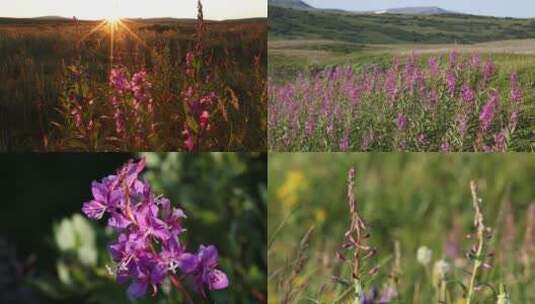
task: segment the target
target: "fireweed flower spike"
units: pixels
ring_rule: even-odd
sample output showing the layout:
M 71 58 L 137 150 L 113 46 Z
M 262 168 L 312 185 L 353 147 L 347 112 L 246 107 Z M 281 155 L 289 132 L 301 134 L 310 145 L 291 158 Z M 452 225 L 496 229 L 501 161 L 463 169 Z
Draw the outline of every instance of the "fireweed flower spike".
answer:
M 363 261 L 367 258 L 374 256 L 376 251 L 368 245 L 366 240 L 369 236 L 367 231 L 367 227 L 359 212 L 357 203 L 355 199 L 354 190 L 355 179 L 356 173 L 354 168 L 351 168 L 348 173 L 347 188 L 347 197 L 350 210 L 351 221 L 349 229 L 345 232 L 345 239 L 341 246 L 342 249 L 353 249 L 351 261 L 352 269 L 352 275 L 355 297 L 354 303 L 367 303 L 367 298 L 364 292 L 363 279 Z M 344 255 L 339 252 L 337 254 L 340 259 L 345 260 Z M 376 269 L 375 267 L 368 273 L 375 273 Z
M 109 214 L 108 226 L 118 233 L 117 239 L 108 245 L 108 251 L 115 264 L 116 281 L 121 284 L 131 281 L 127 293 L 130 298 L 138 298 L 144 296 L 150 289 L 152 294 L 156 295 L 161 284 L 167 279 L 185 295 L 186 299 L 191 299 L 180 281 L 185 280 L 191 281 L 195 291 L 206 297 L 206 290 L 217 290 L 227 288 L 230 283 L 225 273 L 218 269 L 218 253 L 216 247 L 201 245 L 196 253 L 189 253 L 180 239 L 183 232 L 182 221 L 186 216 L 181 209 L 173 207 L 168 199 L 154 194 L 148 182 L 140 180 L 139 176 L 145 165 L 144 159 L 137 162 L 131 161 L 118 170 L 116 174 L 106 177 L 99 182 L 92 182 L 93 199 L 83 204 L 82 210 L 88 218 L 98 220 Z
M 474 264 L 469 283 L 466 301 L 467 304 L 473 303 L 474 293 L 476 286 L 479 273 L 482 267 L 488 268 L 491 265 L 486 264 L 485 260 L 488 256 L 487 251 L 486 253 L 487 247 L 485 241 L 486 240 L 491 237 L 491 228 L 486 226 L 485 227 L 482 209 L 482 199 L 479 197 L 477 185 L 475 181 L 471 181 L 470 185 L 472 194 L 473 206 L 475 213 L 474 217 L 475 239 L 475 243 L 468 255 Z

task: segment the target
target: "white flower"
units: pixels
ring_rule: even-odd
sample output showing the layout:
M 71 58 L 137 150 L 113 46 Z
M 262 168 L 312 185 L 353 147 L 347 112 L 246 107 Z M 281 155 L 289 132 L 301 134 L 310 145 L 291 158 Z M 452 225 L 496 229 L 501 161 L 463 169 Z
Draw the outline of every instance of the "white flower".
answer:
M 451 270 L 451 265 L 447 262 L 444 260 L 440 260 L 436 262 L 435 262 L 433 270 L 434 275 L 435 275 L 441 278 L 445 278 L 445 277 Z
M 426 266 L 431 262 L 432 256 L 432 250 L 425 246 L 421 246 L 417 251 L 417 259 L 419 263 L 425 266 Z

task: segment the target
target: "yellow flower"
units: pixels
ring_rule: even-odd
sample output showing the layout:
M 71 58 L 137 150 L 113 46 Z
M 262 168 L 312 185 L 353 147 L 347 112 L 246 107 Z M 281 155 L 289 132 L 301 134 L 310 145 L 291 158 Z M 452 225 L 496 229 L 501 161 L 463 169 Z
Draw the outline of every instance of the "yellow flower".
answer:
M 325 210 L 320 208 L 321 209 L 316 209 L 315 214 L 315 218 L 316 222 L 320 224 L 324 222 L 326 218 L 326 212 Z
M 303 172 L 298 170 L 292 170 L 287 173 L 286 179 L 283 185 L 279 188 L 277 192 L 277 196 L 280 201 L 285 208 L 290 209 L 294 207 L 297 203 L 301 192 L 305 191 L 308 187 L 305 177 Z

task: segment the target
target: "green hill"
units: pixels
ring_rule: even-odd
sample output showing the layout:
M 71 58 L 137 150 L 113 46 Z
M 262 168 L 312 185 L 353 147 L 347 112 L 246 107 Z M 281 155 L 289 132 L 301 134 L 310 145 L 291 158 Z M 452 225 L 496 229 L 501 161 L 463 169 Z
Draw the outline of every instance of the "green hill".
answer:
M 287 8 L 298 9 L 306 10 L 310 9 L 314 9 L 314 8 L 303 1 L 299 0 L 269 0 L 269 5 L 270 5 Z
M 269 5 L 269 17 L 270 39 L 326 39 L 368 44 L 428 43 L 471 43 L 512 39 L 535 38 L 535 19 L 520 19 L 489 17 L 469 15 L 440 15 L 428 16 L 402 15 L 390 14 L 386 15 L 376 14 L 355 14 L 351 13 L 320 10 L 299 10 Z

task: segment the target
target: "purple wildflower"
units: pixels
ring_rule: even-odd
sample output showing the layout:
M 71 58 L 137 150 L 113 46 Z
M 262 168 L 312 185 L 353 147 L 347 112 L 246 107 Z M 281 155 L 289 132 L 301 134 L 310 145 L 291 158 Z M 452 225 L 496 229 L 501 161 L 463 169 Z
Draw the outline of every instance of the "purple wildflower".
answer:
M 194 150 L 196 147 L 192 134 L 189 128 L 186 126 L 182 132 L 183 139 L 184 143 L 184 147 L 186 148 L 186 151 L 190 152 Z
M 478 70 L 480 68 L 481 64 L 481 54 L 477 53 L 474 53 L 471 58 L 470 60 L 470 64 L 472 68 Z
M 506 140 L 505 131 L 501 131 L 494 135 L 494 142 L 493 151 L 496 152 L 505 152 L 506 150 Z
M 189 277 L 193 280 L 195 289 L 204 295 L 204 289 L 214 290 L 226 288 L 228 284 L 228 279 L 225 273 L 217 269 L 218 254 L 214 246 L 200 247 L 198 254 L 188 253 L 185 246 L 181 244 L 180 237 L 183 232 L 182 221 L 186 216 L 181 209 L 173 208 L 169 200 L 163 197 L 156 197 L 148 183 L 140 180 L 139 176 L 146 163 L 142 160 L 138 162 L 131 161 L 117 171 L 117 174 L 108 176 L 100 182 L 93 182 L 92 187 L 93 200 L 84 204 L 82 210 L 90 219 L 101 219 L 107 212 L 110 216 L 108 226 L 120 233 L 117 239 L 108 245 L 108 251 L 112 259 L 116 264 L 116 281 L 121 284 L 131 281 L 127 290 L 128 296 L 132 299 L 144 296 L 151 287 L 152 294 L 156 294 L 161 283 L 168 277 L 174 282 L 178 281 L 177 272 L 182 272 L 181 277 Z
M 398 95 L 397 80 L 396 75 L 394 70 L 390 70 L 387 75 L 385 81 L 384 86 L 384 90 L 391 101 L 394 101 L 396 98 L 397 93 Z
M 516 128 L 518 124 L 518 118 L 519 115 L 517 110 L 515 110 L 511 113 L 509 121 L 509 126 L 512 131 L 514 131 Z
M 460 53 L 456 50 L 452 50 L 449 55 L 449 64 L 450 68 L 452 68 L 456 66 L 458 62 L 459 54 Z
M 221 272 L 220 270 L 216 269 L 217 265 L 218 254 L 217 249 L 213 246 L 207 246 L 201 245 L 198 251 L 197 256 L 197 267 L 192 271 L 195 278 L 195 285 L 198 290 L 202 293 L 204 292 L 202 288 L 204 286 L 208 287 L 209 290 L 215 290 L 227 288 L 229 283 L 228 279 L 225 273 Z
M 498 95 L 496 92 L 492 92 L 487 102 L 484 106 L 480 114 L 479 118 L 481 126 L 481 128 L 483 132 L 487 131 L 490 127 L 496 111 L 498 104 Z
M 429 72 L 432 77 L 437 76 L 439 73 L 439 65 L 438 61 L 436 57 L 431 57 L 428 61 L 428 68 Z
M 475 93 L 467 83 L 465 83 L 461 88 L 461 94 L 462 98 L 466 103 L 471 104 L 474 102 L 475 98 Z
M 454 71 L 449 71 L 447 72 L 446 79 L 447 87 L 448 91 L 451 96 L 454 96 L 456 88 L 456 84 L 457 80 Z
M 518 80 L 518 76 L 515 70 L 513 73 L 512 71 L 510 78 L 511 90 L 510 95 L 511 99 L 514 103 L 518 103 L 522 100 L 523 96 L 523 94 L 520 86 Z
M 135 98 L 138 102 L 147 101 L 151 98 L 150 95 L 150 90 L 152 86 L 151 82 L 147 78 L 147 73 L 145 70 L 141 70 L 141 71 L 134 74 L 130 83 L 130 87 Z
M 495 70 L 495 66 L 492 60 L 489 59 L 489 60 L 485 62 L 483 69 L 483 74 L 485 82 L 486 81 L 490 80 L 490 79 L 494 74 Z
M 123 94 L 129 90 L 130 90 L 130 84 L 128 80 L 127 71 L 123 68 L 115 68 L 110 71 L 109 81 L 112 88 L 121 94 Z
M 402 131 L 406 128 L 407 124 L 407 120 L 406 116 L 403 113 L 399 112 L 396 121 L 396 125 L 399 130 Z
M 344 134 L 344 135 L 340 141 L 339 145 L 340 151 L 345 152 L 349 150 L 350 143 L 349 142 L 349 136 L 346 134 Z

